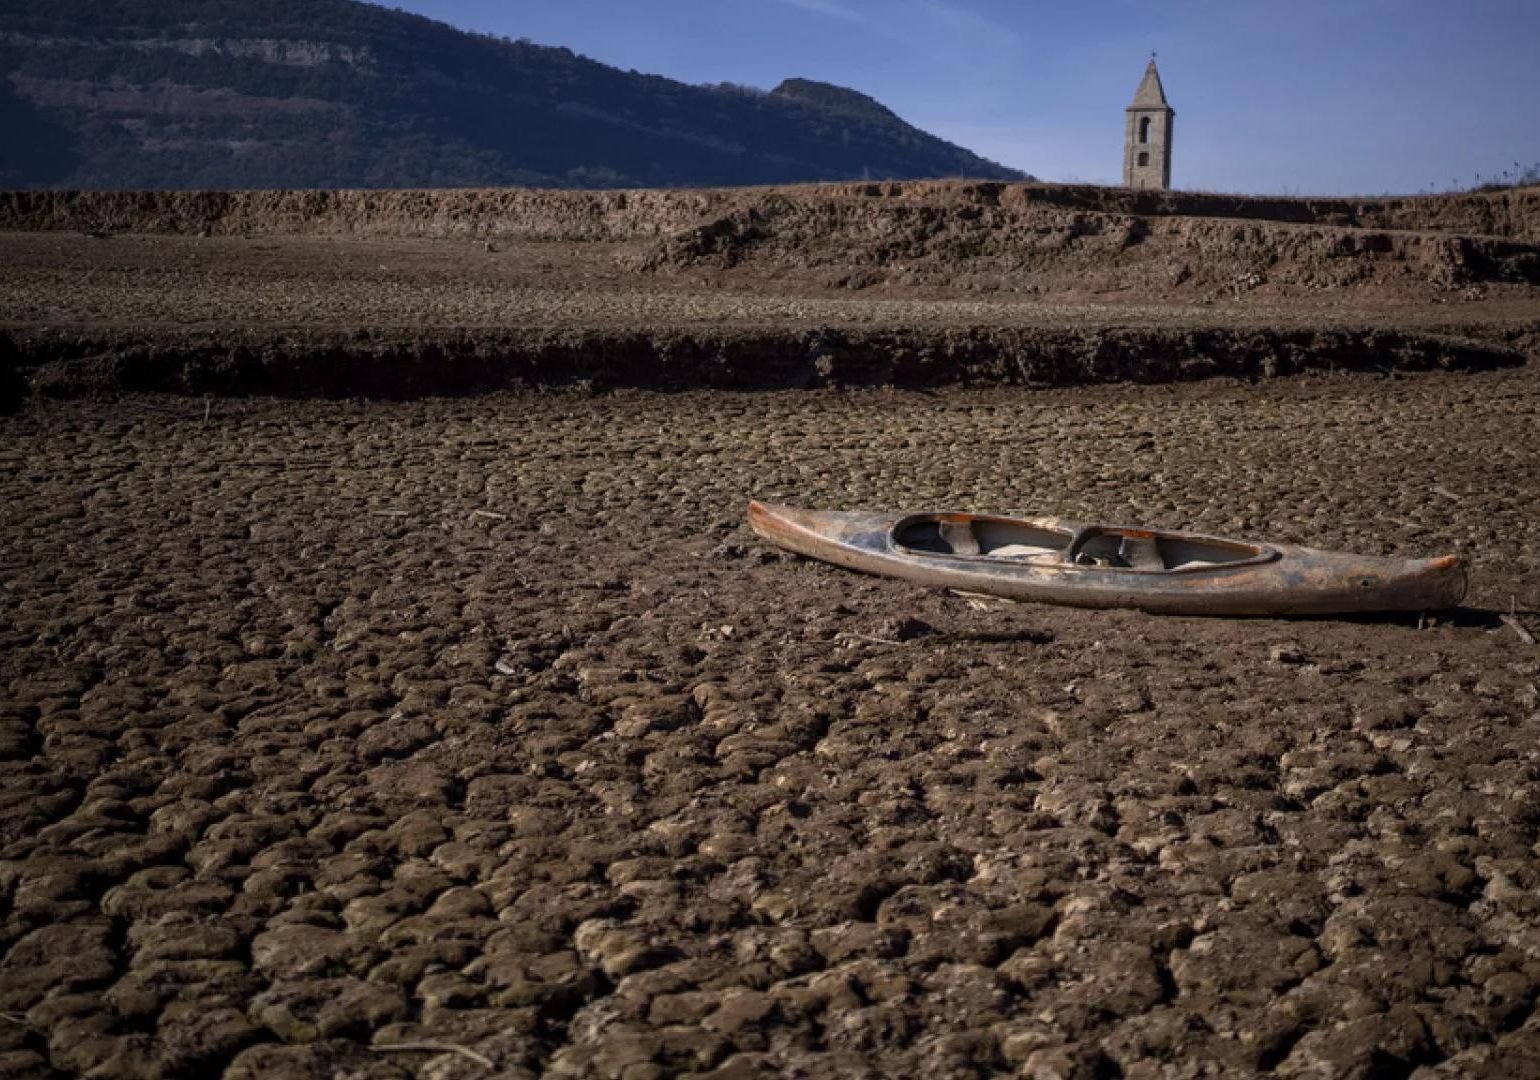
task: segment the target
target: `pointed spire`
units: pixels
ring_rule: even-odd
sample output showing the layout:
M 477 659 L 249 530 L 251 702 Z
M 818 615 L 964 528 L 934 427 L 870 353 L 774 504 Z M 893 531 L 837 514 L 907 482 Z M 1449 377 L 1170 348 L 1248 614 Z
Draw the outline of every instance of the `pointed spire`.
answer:
M 1131 108 L 1158 108 L 1169 107 L 1153 53 L 1132 103 Z

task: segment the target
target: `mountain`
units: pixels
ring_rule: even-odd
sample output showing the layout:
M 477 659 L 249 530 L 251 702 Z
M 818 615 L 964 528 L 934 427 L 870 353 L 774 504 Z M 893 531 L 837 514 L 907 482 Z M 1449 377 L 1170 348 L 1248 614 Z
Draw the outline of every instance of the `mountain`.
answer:
M 953 176 L 1020 180 L 1025 176 L 916 129 L 864 94 L 827 84 L 791 78 L 771 92 L 729 85 L 697 86 L 607 66 L 562 49 L 468 33 L 419 16 L 346 0 L 0 0 L 0 187 L 130 188 L 452 187 L 456 186 L 635 187 L 717 186 L 859 179 L 911 179 Z

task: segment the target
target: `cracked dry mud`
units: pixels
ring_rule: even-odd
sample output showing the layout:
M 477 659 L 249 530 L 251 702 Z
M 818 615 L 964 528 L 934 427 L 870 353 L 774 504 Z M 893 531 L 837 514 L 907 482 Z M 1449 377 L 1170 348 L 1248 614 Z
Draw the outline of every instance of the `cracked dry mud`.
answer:
M 177 399 L 36 403 L 0 424 L 0 672 L 7 688 L 0 717 L 0 1074 L 203 1077 L 837 1075 L 1201 1076 L 1522 1075 L 1540 1054 L 1539 657 L 1498 615 L 1539 632 L 1540 377 L 1534 367 L 1469 376 L 1347 376 L 1072 390 L 483 397 L 384 404 Z M 1406 554 L 1462 551 L 1475 584 L 1463 612 L 1437 620 L 1206 621 L 977 602 L 777 554 L 748 535 L 741 514 L 750 496 L 849 506 L 1017 508 Z

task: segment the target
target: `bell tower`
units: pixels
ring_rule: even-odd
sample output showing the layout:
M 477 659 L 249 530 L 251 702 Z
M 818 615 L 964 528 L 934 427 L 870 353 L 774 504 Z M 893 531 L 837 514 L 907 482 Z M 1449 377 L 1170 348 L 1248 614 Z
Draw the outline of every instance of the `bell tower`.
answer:
M 1126 108 L 1124 183 L 1126 187 L 1163 190 L 1170 188 L 1172 142 L 1175 111 L 1167 101 L 1153 53 L 1131 105 Z

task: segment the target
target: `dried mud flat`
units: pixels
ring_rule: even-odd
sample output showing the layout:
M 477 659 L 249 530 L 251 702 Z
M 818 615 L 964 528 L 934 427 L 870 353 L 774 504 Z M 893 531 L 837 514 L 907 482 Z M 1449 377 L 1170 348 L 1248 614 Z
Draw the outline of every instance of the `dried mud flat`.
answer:
M 734 192 L 0 193 L 0 401 L 27 393 L 0 434 L 0 1076 L 383 1077 L 762 1075 L 1299 1076 L 1522 1075 L 1540 1053 L 1540 647 L 1540 443 L 1539 190 L 1418 200 L 1253 200 L 1029 185 L 872 185 Z M 1474 568 L 1466 607 L 1432 620 L 1225 621 L 983 603 L 783 556 L 748 535 L 741 515 L 750 497 L 824 505 L 1035 510 L 1406 555 L 1460 551 Z
M 132 397 L 113 403 L 39 401 L 0 423 L 0 776 L 0 1075 L 304 1077 L 792 1075 L 1292 1076 L 1523 1075 L 1540 1054 L 1540 656 L 1499 615 L 1539 633 L 1540 374 L 1532 367 L 1464 376 L 1308 376 L 1251 386 L 1225 380 L 1156 388 L 487 396 L 394 403 Z M 1436 621 L 1225 621 L 986 604 L 767 551 L 741 525 L 750 496 L 831 505 L 1017 507 L 1406 554 L 1459 550 L 1474 563 L 1468 607 Z

